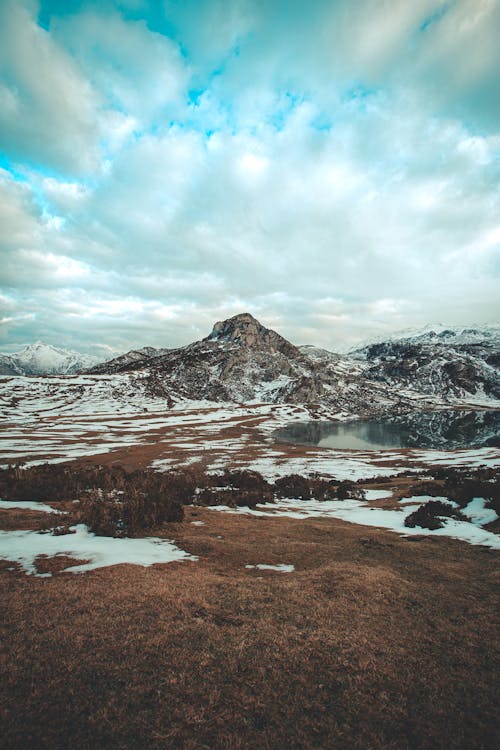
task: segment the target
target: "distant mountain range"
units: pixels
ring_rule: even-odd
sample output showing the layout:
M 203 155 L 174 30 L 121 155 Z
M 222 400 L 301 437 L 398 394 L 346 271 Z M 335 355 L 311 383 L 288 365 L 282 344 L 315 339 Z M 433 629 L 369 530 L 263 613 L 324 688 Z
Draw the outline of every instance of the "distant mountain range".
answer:
M 148 347 L 128 352 L 108 361 L 97 363 L 97 359 L 59 349 L 39 342 L 14 355 L 0 355 L 0 375 L 72 374 L 80 371 L 90 375 L 108 375 L 130 373 L 138 389 L 171 402 L 181 400 L 307 404 L 310 409 L 333 414 L 358 414 L 395 413 L 447 403 L 465 401 L 469 403 L 500 405 L 500 327 L 427 330 L 363 346 L 342 356 L 314 346 L 296 346 L 277 333 L 265 327 L 250 314 L 244 313 L 215 324 L 210 336 L 181 348 L 159 349 Z
M 31 376 L 49 374 L 73 374 L 83 369 L 91 367 L 101 361 L 98 357 L 86 355 L 76 352 L 63 349 L 38 341 L 13 354 L 0 354 L 0 375 L 16 375 Z
M 371 344 L 349 353 L 352 358 L 366 363 L 365 375 L 369 378 L 396 387 L 407 387 L 425 394 L 449 397 L 482 396 L 500 399 L 500 328 L 489 327 L 483 330 L 468 328 L 460 330 L 446 329 L 440 332 L 430 331 L 402 338 Z

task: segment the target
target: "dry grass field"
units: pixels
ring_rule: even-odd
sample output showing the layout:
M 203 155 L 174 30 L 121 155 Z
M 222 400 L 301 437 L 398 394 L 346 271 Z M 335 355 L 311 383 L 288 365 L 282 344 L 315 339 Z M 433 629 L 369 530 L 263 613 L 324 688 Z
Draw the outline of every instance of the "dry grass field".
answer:
M 493 748 L 499 743 L 495 729 L 498 712 L 498 661 L 495 614 L 498 552 L 452 540 L 423 537 L 404 538 L 389 532 L 330 519 L 262 518 L 221 513 L 188 506 L 183 524 L 168 524 L 157 531 L 200 559 L 148 567 L 121 565 L 79 574 L 63 573 L 73 561 L 62 558 L 38 559 L 39 572 L 53 571 L 52 578 L 37 578 L 1 565 L 2 636 L 2 749 L 78 750 L 103 749 L 264 750 L 320 748 L 384 749 Z M 26 513 L 3 511 L 2 528 L 26 526 Z M 292 573 L 244 568 L 261 563 L 295 565 Z M 32 512 L 29 527 L 36 528 L 45 519 Z

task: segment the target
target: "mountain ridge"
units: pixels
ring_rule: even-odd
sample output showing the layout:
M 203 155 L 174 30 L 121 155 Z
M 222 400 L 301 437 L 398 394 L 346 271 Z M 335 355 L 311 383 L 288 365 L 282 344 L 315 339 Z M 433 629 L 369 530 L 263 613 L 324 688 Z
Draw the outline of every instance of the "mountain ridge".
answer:
M 464 401 L 479 405 L 500 405 L 500 328 L 490 327 L 483 331 L 477 328 L 428 330 L 398 339 L 369 344 L 343 356 L 312 345 L 296 346 L 275 331 L 266 327 L 249 313 L 241 313 L 226 320 L 218 321 L 207 336 L 190 344 L 172 349 L 148 347 L 133 349 L 112 359 L 88 367 L 72 353 L 39 343 L 25 349 L 23 357 L 16 361 L 9 355 L 0 356 L 0 374 L 15 375 L 40 374 L 42 357 L 33 355 L 40 347 L 50 354 L 48 358 L 52 368 L 47 374 L 81 374 L 95 375 L 134 374 L 135 387 L 170 403 L 181 400 L 247 403 L 287 403 L 307 406 L 331 414 L 369 414 L 396 413 Z M 65 361 L 55 367 L 54 352 Z
M 170 399 L 308 404 L 326 407 L 329 412 L 382 413 L 387 409 L 398 412 L 416 408 L 416 399 L 428 399 L 430 404 L 437 398 L 451 399 L 470 398 L 493 400 L 500 399 L 500 384 L 495 357 L 500 355 L 499 339 L 483 341 L 478 333 L 475 343 L 451 345 L 446 337 L 420 343 L 403 341 L 372 345 L 356 352 L 356 356 L 345 357 L 313 346 L 297 347 L 275 331 L 267 328 L 247 312 L 217 323 L 209 335 L 200 340 L 179 348 L 130 357 L 126 362 L 123 356 L 92 368 L 88 372 L 94 374 L 110 374 L 145 370 L 147 383 L 154 393 Z

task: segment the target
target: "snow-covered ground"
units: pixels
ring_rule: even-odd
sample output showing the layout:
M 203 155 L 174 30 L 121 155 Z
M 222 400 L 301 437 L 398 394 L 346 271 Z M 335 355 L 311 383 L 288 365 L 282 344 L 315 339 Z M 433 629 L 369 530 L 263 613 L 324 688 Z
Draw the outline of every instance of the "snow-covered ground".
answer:
M 51 573 L 38 573 L 35 564 L 36 557 L 42 556 L 68 556 L 85 562 L 66 568 L 65 572 L 78 573 L 125 563 L 144 566 L 183 560 L 197 560 L 197 558 L 182 550 L 168 540 L 153 537 L 140 539 L 130 538 L 121 539 L 97 536 L 90 532 L 85 525 L 80 524 L 74 527 L 74 533 L 59 535 L 36 531 L 0 531 L 0 559 L 19 563 L 25 572 L 31 575 L 46 577 Z
M 451 451 L 429 450 L 342 450 L 316 447 L 300 448 L 276 442 L 272 432 L 285 424 L 312 419 L 310 413 L 301 405 L 258 403 L 238 404 L 180 400 L 170 407 L 162 397 L 147 396 L 141 386 L 143 374 L 135 374 L 0 378 L 0 466 L 22 461 L 28 465 L 46 462 L 55 463 L 113 452 L 118 456 L 147 449 L 147 464 L 159 470 L 190 465 L 201 460 L 209 471 L 218 471 L 230 465 L 253 469 L 272 479 L 291 473 L 310 474 L 314 472 L 342 479 L 359 480 L 379 475 L 386 476 L 427 466 L 500 466 L 500 451 L 497 447 Z M 334 415 L 338 421 L 355 416 L 340 412 Z
M 404 536 L 423 535 L 454 538 L 473 544 L 500 549 L 500 537 L 472 522 L 443 518 L 444 528 L 431 530 L 418 527 L 408 528 L 404 526 L 404 521 L 407 516 L 419 508 L 422 502 L 435 499 L 427 496 L 420 496 L 417 504 L 405 504 L 404 509 L 390 510 L 373 506 L 363 501 L 356 500 L 328 501 L 284 499 L 268 505 L 262 504 L 253 509 L 246 507 L 230 508 L 226 506 L 211 506 L 211 510 L 222 512 L 273 518 L 284 517 L 296 519 L 319 518 L 334 518 L 361 525 L 388 529 Z

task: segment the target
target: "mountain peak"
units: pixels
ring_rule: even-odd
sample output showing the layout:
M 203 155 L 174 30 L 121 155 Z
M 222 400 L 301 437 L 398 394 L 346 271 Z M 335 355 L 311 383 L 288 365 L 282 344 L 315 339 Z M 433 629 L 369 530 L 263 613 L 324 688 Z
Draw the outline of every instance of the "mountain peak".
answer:
M 51 352 L 60 352 L 65 351 L 38 339 L 35 343 L 29 344 L 24 347 L 21 351 L 17 352 L 18 355 L 35 353 L 48 351 Z
M 212 332 L 205 340 L 236 344 L 246 348 L 274 350 L 292 356 L 300 356 L 298 349 L 276 332 L 267 328 L 249 313 L 241 313 L 226 320 L 217 322 L 214 326 Z
M 250 313 L 241 313 L 223 321 L 216 322 L 208 339 L 229 340 L 233 340 L 249 334 L 263 332 L 268 330 L 256 319 Z

